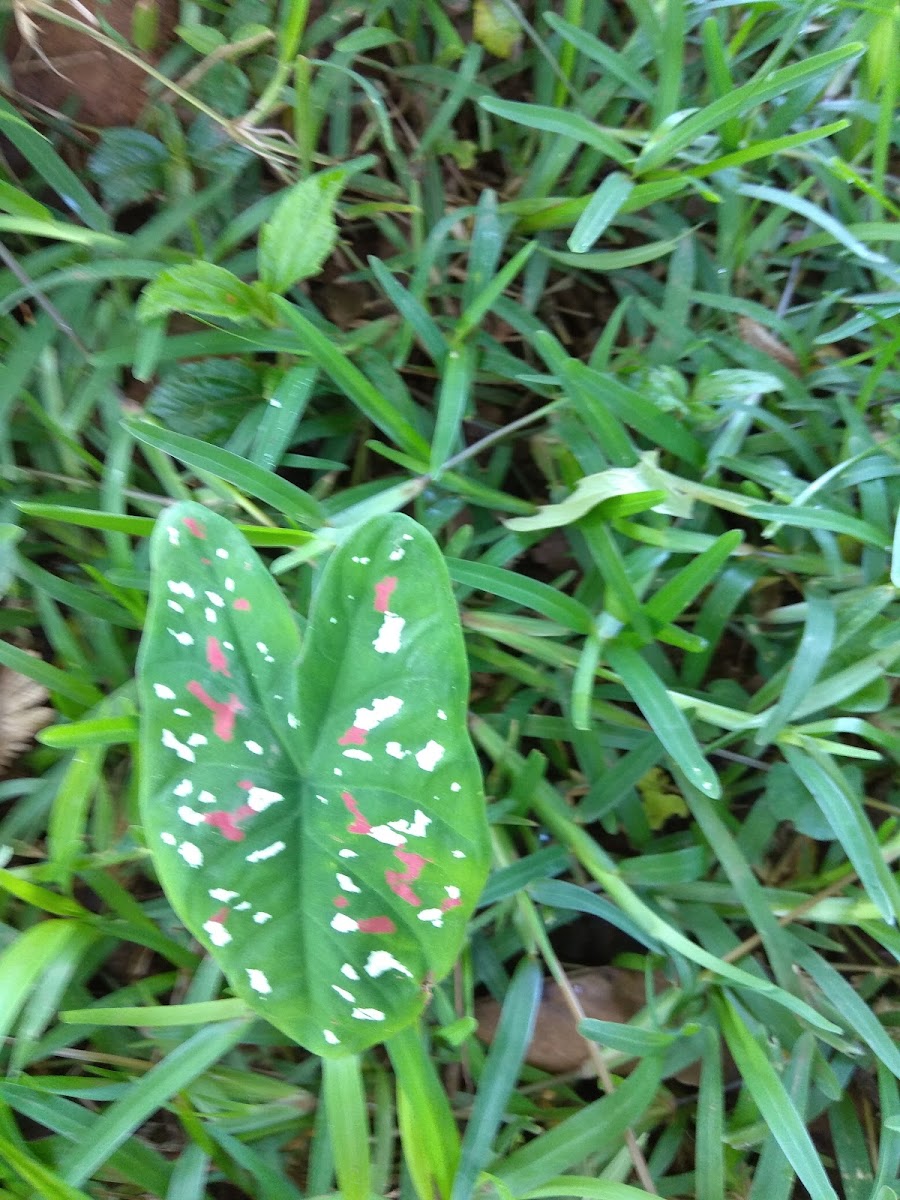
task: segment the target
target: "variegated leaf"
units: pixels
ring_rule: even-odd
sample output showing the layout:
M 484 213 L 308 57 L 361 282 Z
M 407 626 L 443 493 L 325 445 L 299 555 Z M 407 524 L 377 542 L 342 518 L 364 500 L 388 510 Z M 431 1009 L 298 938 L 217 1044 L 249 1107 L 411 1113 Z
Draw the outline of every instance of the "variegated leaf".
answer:
M 486 874 L 488 845 L 480 771 L 466 728 L 468 675 L 458 616 L 441 553 L 428 533 L 405 516 L 378 517 L 359 528 L 332 555 L 321 573 L 304 638 L 278 586 L 243 537 L 228 521 L 195 504 L 183 502 L 161 518 L 152 537 L 152 596 L 139 664 L 142 717 L 142 819 L 160 879 L 177 915 L 218 960 L 236 994 L 299 1043 L 324 1056 L 358 1052 L 412 1021 L 426 1002 L 427 982 L 451 969 Z

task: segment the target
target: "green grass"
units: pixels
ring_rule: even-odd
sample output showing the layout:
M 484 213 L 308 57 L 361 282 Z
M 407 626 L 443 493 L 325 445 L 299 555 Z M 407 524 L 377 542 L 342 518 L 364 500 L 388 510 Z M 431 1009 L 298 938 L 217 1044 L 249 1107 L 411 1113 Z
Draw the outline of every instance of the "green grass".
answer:
M 900 534 L 900 257 L 897 252 L 900 18 L 892 0 L 851 3 L 483 3 L 518 36 L 511 58 L 498 58 L 472 36 L 466 9 L 426 0 L 319 5 L 242 0 L 227 6 L 183 4 L 181 36 L 160 59 L 139 129 L 102 132 L 88 157 L 70 118 L 45 120 L 0 99 L 0 130 L 18 148 L 0 182 L 0 584 L 0 663 L 44 685 L 57 718 L 0 784 L 0 1194 L 17 1198 L 291 1199 L 333 1194 L 337 1170 L 347 1197 L 633 1200 L 647 1193 L 694 1200 L 888 1200 L 900 1193 L 897 991 Z M 268 558 L 294 608 L 307 613 L 322 523 L 339 531 L 375 513 L 405 509 L 438 538 L 457 591 L 472 671 L 471 728 L 485 771 L 495 866 L 457 972 L 437 985 L 424 1027 L 338 1078 L 262 1022 L 249 1025 L 160 895 L 138 825 L 134 663 L 149 584 L 146 534 L 165 505 L 190 496 L 234 519 Z M 173 325 L 138 297 L 145 284 L 202 260 L 253 284 L 259 234 L 289 184 L 339 169 L 338 240 L 320 274 L 230 321 L 195 299 Z M 623 1036 L 642 1060 L 623 1078 L 614 1040 L 585 1043 L 588 1079 L 553 1078 L 523 1063 L 542 975 L 604 960 L 609 941 L 622 963 L 665 970 L 673 989 Z M 472 1035 L 472 998 L 490 992 L 504 1000 L 504 1023 L 488 1051 Z M 673 1079 L 698 1062 L 699 1090 Z

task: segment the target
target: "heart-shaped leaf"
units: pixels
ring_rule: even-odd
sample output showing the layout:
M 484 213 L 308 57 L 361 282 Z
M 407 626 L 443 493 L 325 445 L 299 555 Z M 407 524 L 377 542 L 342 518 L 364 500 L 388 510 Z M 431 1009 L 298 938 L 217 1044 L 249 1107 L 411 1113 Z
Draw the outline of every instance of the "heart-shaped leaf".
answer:
M 410 1023 L 426 1004 L 428 981 L 450 971 L 487 871 L 488 844 L 480 771 L 467 731 L 468 673 L 458 617 L 442 555 L 429 533 L 402 514 L 376 518 L 360 527 L 330 556 L 319 581 L 304 638 L 281 592 L 246 540 L 227 520 L 194 503 L 181 503 L 159 519 L 151 544 L 152 594 L 139 663 L 142 716 L 142 819 L 160 879 L 177 915 L 219 962 L 236 994 L 299 1043 L 324 1056 L 355 1053 Z

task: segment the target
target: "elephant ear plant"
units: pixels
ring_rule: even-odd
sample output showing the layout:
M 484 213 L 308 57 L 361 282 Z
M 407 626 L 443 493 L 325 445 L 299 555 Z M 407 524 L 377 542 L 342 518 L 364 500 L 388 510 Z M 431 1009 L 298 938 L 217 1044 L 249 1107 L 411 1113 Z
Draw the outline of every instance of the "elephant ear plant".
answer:
M 428 532 L 404 515 L 379 516 L 355 529 L 322 568 L 304 634 L 264 564 L 229 521 L 194 503 L 179 503 L 159 519 L 151 542 L 152 594 L 139 662 L 142 721 L 142 820 L 159 879 L 177 915 L 220 965 L 237 997 L 292 1039 L 328 1060 L 358 1053 L 410 1026 L 426 1004 L 429 983 L 451 970 L 487 870 L 488 844 L 480 771 L 467 731 L 468 674 L 458 616 L 441 553 Z

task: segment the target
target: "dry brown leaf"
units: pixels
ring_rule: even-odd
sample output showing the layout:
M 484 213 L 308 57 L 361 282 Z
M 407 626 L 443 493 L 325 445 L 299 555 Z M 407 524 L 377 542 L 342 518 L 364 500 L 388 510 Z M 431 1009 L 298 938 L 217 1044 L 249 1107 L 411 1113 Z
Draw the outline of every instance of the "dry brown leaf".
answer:
M 547 979 L 544 984 L 533 1036 L 525 1058 L 530 1065 L 554 1074 L 566 1074 L 584 1069 L 589 1072 L 587 1043 L 579 1033 L 574 1019 L 557 984 Z M 585 969 L 571 975 L 571 985 L 587 1018 L 627 1024 L 647 1004 L 646 979 L 643 972 L 610 966 L 599 966 Z M 475 1015 L 479 1023 L 477 1032 L 480 1039 L 491 1044 L 499 1021 L 501 1005 L 491 997 L 476 1001 Z M 677 1076 L 680 1081 L 695 1087 L 699 1078 L 697 1065 L 693 1064 Z M 655 973 L 654 982 L 657 994 L 668 986 L 663 975 Z
M 799 376 L 802 372 L 800 362 L 790 348 L 763 325 L 746 316 L 740 316 L 737 323 L 739 334 L 745 343 L 767 355 L 783 365 L 794 374 Z
M 45 704 L 49 694 L 45 688 L 31 679 L 4 666 L 0 668 L 0 769 L 7 767 L 31 745 L 35 734 L 54 719 L 54 710 Z

